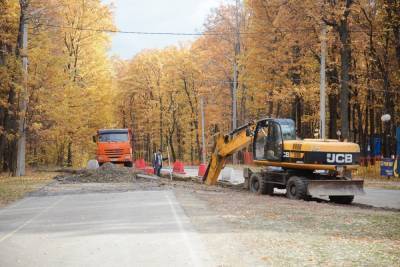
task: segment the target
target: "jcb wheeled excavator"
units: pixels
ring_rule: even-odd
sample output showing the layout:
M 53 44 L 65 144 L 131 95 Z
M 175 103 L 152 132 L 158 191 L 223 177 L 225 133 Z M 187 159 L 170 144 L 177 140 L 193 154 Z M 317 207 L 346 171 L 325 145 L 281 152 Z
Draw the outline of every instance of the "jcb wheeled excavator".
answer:
M 353 200 L 355 195 L 364 194 L 363 187 L 363 180 L 352 180 L 350 172 L 359 166 L 360 148 L 358 144 L 333 140 L 309 139 L 299 140 L 296 136 L 294 121 L 289 119 L 273 119 L 267 118 L 255 122 L 251 122 L 225 135 L 217 133 L 214 150 L 203 180 L 206 184 L 211 185 L 215 184 L 221 171 L 224 167 L 227 157 L 252 143 L 253 156 L 255 165 L 259 167 L 257 171 L 249 168 L 244 168 L 245 187 L 252 192 L 260 194 L 273 194 L 274 188 L 285 189 L 287 197 L 291 199 L 306 199 L 311 196 L 315 197 L 326 196 L 333 202 L 344 204 L 350 204 Z

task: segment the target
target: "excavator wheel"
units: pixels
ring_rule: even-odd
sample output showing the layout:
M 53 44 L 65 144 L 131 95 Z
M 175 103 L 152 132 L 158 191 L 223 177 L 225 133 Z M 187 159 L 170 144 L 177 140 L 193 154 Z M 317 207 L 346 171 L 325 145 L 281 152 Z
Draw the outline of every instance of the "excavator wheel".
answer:
M 353 202 L 354 198 L 355 197 L 351 195 L 349 196 L 329 196 L 330 201 L 335 203 L 342 204 L 351 204 Z
M 287 181 L 286 192 L 287 198 L 292 199 L 298 200 L 301 199 L 307 199 L 307 185 L 306 178 L 303 177 L 293 176 Z
M 272 195 L 273 193 L 274 188 L 273 188 L 272 184 L 266 182 L 262 175 L 258 173 L 254 173 L 252 174 L 251 174 L 249 182 L 249 188 L 252 193 L 261 194 L 265 194 Z

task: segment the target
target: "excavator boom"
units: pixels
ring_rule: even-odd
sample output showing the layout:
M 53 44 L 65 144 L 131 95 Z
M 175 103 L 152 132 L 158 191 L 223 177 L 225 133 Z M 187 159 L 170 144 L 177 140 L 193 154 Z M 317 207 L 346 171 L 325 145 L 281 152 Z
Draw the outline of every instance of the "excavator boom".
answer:
M 232 132 L 227 135 L 223 135 L 217 132 L 214 151 L 212 155 L 205 174 L 203 180 L 206 184 L 211 185 L 216 184 L 219 175 L 225 164 L 227 158 L 244 147 L 251 143 L 253 138 L 252 135 L 256 127 L 256 123 L 252 122 L 239 128 Z

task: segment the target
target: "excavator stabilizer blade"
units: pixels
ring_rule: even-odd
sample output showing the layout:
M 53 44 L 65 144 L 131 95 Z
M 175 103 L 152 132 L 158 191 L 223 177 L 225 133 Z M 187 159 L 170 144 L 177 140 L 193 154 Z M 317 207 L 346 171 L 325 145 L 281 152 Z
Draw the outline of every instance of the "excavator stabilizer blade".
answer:
M 364 180 L 310 180 L 308 183 L 308 194 L 312 196 L 341 196 L 362 195 L 366 194 L 363 189 Z

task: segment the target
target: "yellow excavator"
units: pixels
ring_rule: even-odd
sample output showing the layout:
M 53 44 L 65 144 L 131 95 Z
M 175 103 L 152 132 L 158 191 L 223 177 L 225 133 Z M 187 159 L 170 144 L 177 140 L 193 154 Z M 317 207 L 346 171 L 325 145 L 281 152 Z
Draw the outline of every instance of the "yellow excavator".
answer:
M 227 158 L 236 152 L 251 144 L 253 153 L 254 163 L 257 168 L 244 168 L 245 187 L 254 193 L 273 195 L 274 188 L 286 189 L 286 196 L 291 199 L 307 199 L 311 197 L 329 197 L 330 201 L 342 204 L 350 204 L 353 200 L 355 195 L 365 194 L 363 187 L 363 180 L 352 180 L 352 171 L 357 169 L 359 165 L 360 151 L 359 145 L 349 142 L 341 142 L 337 140 L 307 139 L 301 140 L 296 137 L 296 131 L 294 121 L 290 119 L 275 119 L 267 118 L 255 122 L 251 122 L 237 129 L 226 135 L 216 134 L 215 146 L 203 180 L 208 185 L 216 184 L 220 173 L 224 167 Z

